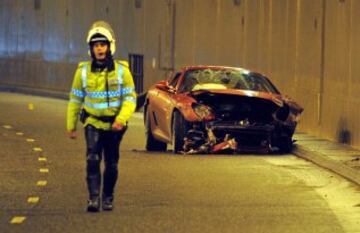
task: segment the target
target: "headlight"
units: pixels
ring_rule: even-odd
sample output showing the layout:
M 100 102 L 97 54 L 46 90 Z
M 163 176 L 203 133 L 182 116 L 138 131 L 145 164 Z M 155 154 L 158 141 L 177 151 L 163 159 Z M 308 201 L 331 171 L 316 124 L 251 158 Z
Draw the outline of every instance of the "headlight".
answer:
M 212 109 L 208 106 L 200 104 L 195 103 L 191 105 L 196 115 L 202 120 L 210 120 L 214 118 L 214 115 Z

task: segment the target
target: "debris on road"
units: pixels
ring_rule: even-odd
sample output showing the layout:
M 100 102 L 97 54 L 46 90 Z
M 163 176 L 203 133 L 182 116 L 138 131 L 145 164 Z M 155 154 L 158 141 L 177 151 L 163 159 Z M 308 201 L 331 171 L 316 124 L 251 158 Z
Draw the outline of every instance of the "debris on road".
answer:
M 206 153 L 204 154 L 213 153 L 218 153 L 227 151 L 228 152 L 236 152 L 238 144 L 235 139 L 230 136 L 230 134 L 226 134 L 223 140 L 219 142 L 218 141 L 210 127 L 206 127 L 207 132 L 206 133 L 199 129 L 190 129 L 187 134 L 187 135 L 184 139 L 184 149 L 183 154 L 197 154 Z

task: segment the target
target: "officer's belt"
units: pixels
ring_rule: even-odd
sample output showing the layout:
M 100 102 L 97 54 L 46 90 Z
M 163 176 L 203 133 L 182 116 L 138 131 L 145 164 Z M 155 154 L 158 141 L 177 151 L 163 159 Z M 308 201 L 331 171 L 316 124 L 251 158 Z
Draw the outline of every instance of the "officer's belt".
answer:
M 115 120 L 116 116 L 97 116 L 87 112 L 84 108 L 83 108 L 81 112 L 80 120 L 84 123 L 88 117 L 92 117 L 93 118 L 101 121 L 107 123 L 113 123 Z

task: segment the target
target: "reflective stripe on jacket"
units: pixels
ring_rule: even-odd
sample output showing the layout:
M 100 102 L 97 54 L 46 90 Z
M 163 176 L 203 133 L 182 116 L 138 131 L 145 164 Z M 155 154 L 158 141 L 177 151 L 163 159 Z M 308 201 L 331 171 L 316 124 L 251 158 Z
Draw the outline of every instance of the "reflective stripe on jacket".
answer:
M 135 92 L 133 78 L 129 69 L 126 61 L 115 61 L 115 70 L 110 72 L 106 71 L 98 72 L 91 72 L 91 61 L 79 63 L 78 67 L 75 73 L 69 100 L 67 114 L 67 130 L 75 130 L 79 113 L 82 107 L 92 115 L 99 116 L 116 116 L 115 122 L 125 125 L 136 108 L 136 94 Z M 107 130 L 111 130 L 111 124 L 89 117 L 84 124 L 84 126 L 90 124 L 97 128 Z

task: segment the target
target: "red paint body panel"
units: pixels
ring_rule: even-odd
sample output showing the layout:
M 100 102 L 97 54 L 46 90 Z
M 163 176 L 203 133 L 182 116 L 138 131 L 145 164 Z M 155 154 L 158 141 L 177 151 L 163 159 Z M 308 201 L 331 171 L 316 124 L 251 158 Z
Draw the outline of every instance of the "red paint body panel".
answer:
M 283 97 L 277 90 L 275 91 L 279 93 L 274 93 L 257 91 L 236 89 L 222 89 L 200 90 L 189 92 L 179 93 L 179 88 L 184 80 L 186 71 L 205 69 L 220 70 L 227 69 L 245 71 L 244 69 L 235 67 L 213 66 L 191 66 L 181 68 L 176 86 L 170 87 L 168 81 L 162 81 L 155 85 L 149 89 L 145 106 L 145 114 L 151 114 L 151 130 L 154 137 L 158 140 L 168 143 L 172 143 L 172 120 L 174 111 L 179 111 L 188 122 L 196 122 L 203 121 L 194 111 L 192 105 L 197 103 L 196 96 L 206 93 L 223 95 L 240 96 L 257 99 L 261 99 L 266 101 L 270 101 L 280 108 L 286 105 L 289 107 L 289 117 L 282 123 L 295 128 L 295 127 L 303 108 L 294 101 L 287 97 Z M 271 83 L 265 76 L 264 78 Z

